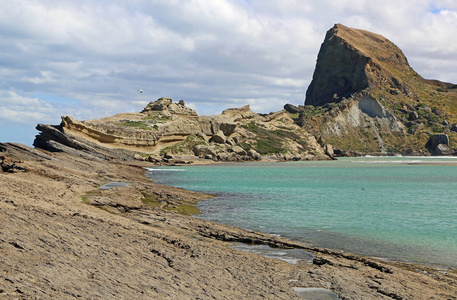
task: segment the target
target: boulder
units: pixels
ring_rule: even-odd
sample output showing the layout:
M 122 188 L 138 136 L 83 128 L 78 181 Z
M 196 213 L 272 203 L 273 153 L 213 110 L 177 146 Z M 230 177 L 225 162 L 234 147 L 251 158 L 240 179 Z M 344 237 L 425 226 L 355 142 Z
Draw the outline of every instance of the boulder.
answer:
M 437 135 L 432 135 L 429 140 L 428 143 L 429 148 L 434 149 L 440 144 L 445 144 L 443 145 L 449 146 L 449 138 L 447 134 L 435 134 Z
M 226 153 L 221 153 L 217 155 L 217 159 L 221 161 L 227 161 L 229 159 L 229 155 Z
M 244 149 L 239 146 L 234 146 L 230 148 L 229 151 L 236 153 L 238 155 L 243 156 L 247 155 L 247 153 Z
M 196 136 L 203 139 L 205 142 L 209 142 L 210 139 L 206 134 L 202 133 L 197 133 Z
M 235 132 L 237 126 L 236 123 L 232 123 L 224 122 L 219 125 L 219 129 L 223 132 L 225 136 L 229 136 Z
M 134 155 L 134 159 L 137 160 L 144 161 L 148 160 L 148 157 L 140 154 L 139 153 L 135 153 Z
M 247 155 L 253 159 L 256 160 L 261 160 L 262 158 L 260 154 L 256 151 L 254 149 L 250 149 L 247 151 Z
M 143 109 L 142 113 L 153 111 L 159 111 L 163 114 L 167 114 L 165 113 L 171 114 L 184 115 L 197 116 L 196 112 L 190 108 L 185 106 L 184 100 L 180 100 L 179 103 L 173 103 L 172 99 L 167 97 L 162 97 L 155 101 L 150 103 Z
M 334 156 L 334 150 L 332 145 L 328 144 L 326 144 L 324 148 L 325 153 L 329 156 L 332 157 Z
M 170 160 L 170 159 L 174 159 L 173 155 L 172 155 L 169 153 L 165 152 L 163 156 L 164 158 Z
M 284 108 L 287 112 L 295 114 L 293 113 L 299 113 L 300 111 L 300 109 L 298 107 L 291 104 L 288 104 L 284 105 Z
M 163 160 L 159 157 L 155 156 L 152 155 L 147 158 L 147 159 L 149 162 L 156 163 L 160 162 Z
M 419 117 L 418 113 L 415 111 L 411 111 L 413 112 L 409 112 L 408 117 L 409 120 L 412 121 L 417 120 Z
M 223 130 L 219 130 L 217 133 L 212 136 L 213 141 L 217 143 L 221 143 L 222 144 L 226 142 L 226 137 L 222 131 Z
M 197 145 L 193 148 L 193 152 L 195 156 L 204 157 L 207 155 L 211 155 L 213 157 L 217 156 L 216 155 L 216 151 L 211 147 L 209 147 L 205 145 Z
M 450 147 L 444 144 L 439 144 L 436 148 L 434 154 L 437 155 L 453 155 L 453 153 L 454 153 Z
M 449 137 L 445 134 L 435 134 L 437 135 L 432 135 L 426 145 L 430 152 L 435 155 L 450 155 L 454 152 L 449 148 Z
M 153 102 L 151 102 L 144 108 L 143 112 L 148 111 L 161 111 L 167 109 L 172 103 L 172 99 L 167 97 L 163 97 Z
M 231 146 L 235 146 L 236 145 L 236 141 L 235 143 L 234 139 L 231 138 L 227 138 L 226 143 Z
M 240 136 L 235 136 L 232 138 L 235 143 L 237 144 L 241 142 L 242 141 L 242 137 Z

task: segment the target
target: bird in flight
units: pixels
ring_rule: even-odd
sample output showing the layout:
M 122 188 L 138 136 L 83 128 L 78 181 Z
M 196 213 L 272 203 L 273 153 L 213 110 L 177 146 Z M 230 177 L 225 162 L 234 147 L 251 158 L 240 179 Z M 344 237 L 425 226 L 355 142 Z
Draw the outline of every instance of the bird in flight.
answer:
M 139 93 L 143 93 L 143 90 L 142 89 L 138 89 Z

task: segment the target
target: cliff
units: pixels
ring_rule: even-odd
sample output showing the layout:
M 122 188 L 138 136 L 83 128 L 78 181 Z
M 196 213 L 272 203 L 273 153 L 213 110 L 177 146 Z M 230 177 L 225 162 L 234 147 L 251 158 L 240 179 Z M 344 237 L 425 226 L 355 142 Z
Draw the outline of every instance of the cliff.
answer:
M 284 111 L 264 115 L 253 113 L 248 106 L 229 109 L 216 116 L 199 116 L 182 101 L 175 103 L 169 98 L 161 98 L 156 101 L 151 102 L 139 113 L 125 113 L 97 120 L 77 121 L 69 116 L 64 116 L 60 125 L 46 125 L 40 124 L 36 127 L 41 132 L 34 141 L 35 147 L 55 152 L 65 152 L 99 159 L 146 160 L 157 163 L 184 162 L 177 156 L 185 156 L 187 161 L 199 158 L 220 161 L 236 161 L 259 160 L 263 157 L 285 160 L 318 159 L 329 159 L 329 156 L 313 136 L 295 124 L 289 114 Z
M 382 36 L 367 31 L 349 28 L 341 24 L 337 24 L 327 32 L 325 39 L 319 52 L 313 79 L 306 93 L 306 104 L 317 106 L 333 102 L 338 102 L 345 98 L 350 98 L 352 94 L 368 88 L 376 88 L 381 84 L 387 83 L 407 94 L 408 92 L 401 83 L 403 82 L 403 72 L 417 76 L 411 67 L 402 51 L 394 44 Z
M 34 143 L 35 147 L 53 151 L 62 151 L 99 159 L 148 160 L 155 163 L 183 161 L 177 156 L 187 156 L 186 161 L 198 158 L 220 161 L 241 161 L 265 158 L 288 160 L 330 159 L 335 148 L 338 155 L 358 155 L 363 154 L 452 155 L 457 147 L 457 85 L 423 78 L 411 68 L 405 55 L 397 46 L 381 35 L 337 24 L 328 31 L 319 52 L 313 79 L 306 93 L 305 105 L 297 107 L 287 104 L 284 110 L 267 114 L 258 114 L 251 111 L 249 106 L 229 109 L 216 116 L 199 116 L 182 101 L 175 103 L 169 97 L 150 102 L 140 113 L 125 113 L 98 120 L 78 121 L 68 116 L 63 117 L 60 125 L 38 125 L 39 134 Z
M 339 149 L 361 153 L 395 153 L 423 155 L 432 154 L 452 154 L 455 147 L 457 114 L 457 85 L 423 78 L 411 68 L 405 55 L 397 46 L 381 35 L 337 24 L 327 32 L 319 53 L 312 81 L 306 92 L 305 106 L 299 108 L 297 122 L 310 132 Z M 438 149 L 429 142 L 433 136 L 447 134 L 449 143 L 442 145 L 444 152 Z

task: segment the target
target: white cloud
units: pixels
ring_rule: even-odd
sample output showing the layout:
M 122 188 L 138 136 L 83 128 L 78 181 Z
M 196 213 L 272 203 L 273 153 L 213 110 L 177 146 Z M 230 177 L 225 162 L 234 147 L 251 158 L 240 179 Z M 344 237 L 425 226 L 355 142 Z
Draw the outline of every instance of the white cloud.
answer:
M 22 97 L 14 92 L 0 92 L 0 123 L 7 122 L 20 123 L 41 122 L 41 120 L 50 120 L 49 115 L 55 114 L 55 109 L 48 102 L 35 98 Z
M 71 114 L 78 119 L 91 119 L 126 111 L 140 111 L 146 103 L 163 96 L 170 96 L 176 100 L 183 99 L 201 114 L 215 114 L 226 108 L 250 104 L 253 110 L 263 112 L 281 109 L 285 103 L 302 104 L 305 91 L 312 78 L 318 51 L 327 30 L 337 23 L 380 33 L 395 43 L 404 51 L 413 67 L 423 76 L 457 83 L 457 19 L 457 2 L 450 0 L 414 0 L 406 2 L 387 0 L 378 6 L 367 0 L 311 0 L 307 1 L 289 0 L 154 0 L 146 1 L 62 0 L 3 1 L 0 13 L 0 96 L 0 122 L 58 122 L 61 114 Z M 27 106 L 35 101 L 36 111 Z M 138 88 L 144 89 L 144 94 L 137 94 Z

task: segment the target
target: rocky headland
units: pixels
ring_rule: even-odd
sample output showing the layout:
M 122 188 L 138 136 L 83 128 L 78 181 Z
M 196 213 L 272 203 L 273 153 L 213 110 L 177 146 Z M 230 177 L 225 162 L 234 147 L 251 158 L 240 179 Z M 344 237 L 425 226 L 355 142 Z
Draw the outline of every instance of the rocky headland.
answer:
M 77 121 L 69 116 L 64 116 L 60 125 L 46 125 L 40 124 L 36 127 L 41 132 L 33 143 L 35 147 L 54 152 L 64 152 L 104 159 L 121 158 L 126 161 L 143 160 L 158 164 L 163 163 L 184 163 L 201 159 L 212 161 L 234 162 L 267 159 L 286 160 L 302 160 L 331 159 L 333 154 L 328 146 L 318 143 L 315 137 L 296 124 L 289 114 L 285 110 L 268 114 L 258 114 L 251 111 L 249 107 L 227 109 L 217 116 L 198 116 L 196 112 L 185 106 L 183 99 L 175 104 L 171 98 L 164 97 L 149 103 L 140 113 L 125 113 L 97 120 Z
M 296 122 L 311 134 L 321 138 L 324 142 L 332 145 L 337 150 L 337 155 L 359 155 L 363 154 L 380 155 L 396 154 L 411 155 L 451 155 L 455 153 L 457 133 L 457 85 L 423 78 L 411 68 L 405 55 L 396 45 L 381 35 L 337 24 L 327 32 L 319 53 L 312 81 L 307 90 L 304 106 L 286 107 L 289 112 L 298 115 Z
M 265 114 L 253 113 L 248 106 L 228 109 L 215 116 L 199 116 L 181 100 L 177 103 L 166 97 L 150 102 L 140 113 L 125 113 L 97 120 L 78 121 L 69 116 L 62 117 L 61 125 L 38 125 L 37 129 L 42 132 L 35 140 L 34 146 L 51 151 L 71 152 L 75 149 L 98 157 L 148 160 L 154 163 L 163 163 L 191 161 L 193 157 L 216 161 L 239 161 L 269 159 L 290 160 L 332 159 L 336 156 L 371 155 L 453 155 L 457 148 L 457 85 L 423 78 L 413 70 L 403 52 L 393 43 L 381 35 L 337 24 L 327 32 L 320 49 L 312 81 L 307 90 L 305 105 L 295 106 L 287 103 L 282 111 Z
M 304 299 L 318 290 L 332 299 L 440 299 L 457 299 L 457 270 L 388 261 L 319 248 L 277 237 L 205 221 L 192 216 L 198 212 L 194 203 L 214 196 L 156 184 L 145 176 L 145 168 L 161 164 L 232 162 L 255 160 L 297 160 L 332 159 L 334 155 L 354 155 L 365 153 L 453 154 L 454 95 L 456 86 L 423 79 L 408 66 L 406 58 L 397 47 L 379 35 L 337 25 L 328 32 L 319 55 L 318 62 L 305 106 L 286 105 L 282 111 L 268 114 L 253 113 L 248 106 L 226 110 L 217 116 L 199 116 L 182 101 L 175 103 L 169 98 L 162 98 L 147 105 L 142 112 L 121 114 L 97 120 L 79 121 L 65 115 L 59 125 L 37 125 L 38 133 L 33 148 L 13 143 L 0 143 L 0 299 Z M 296 264 L 235 249 L 232 242 L 303 251 L 308 254 Z

